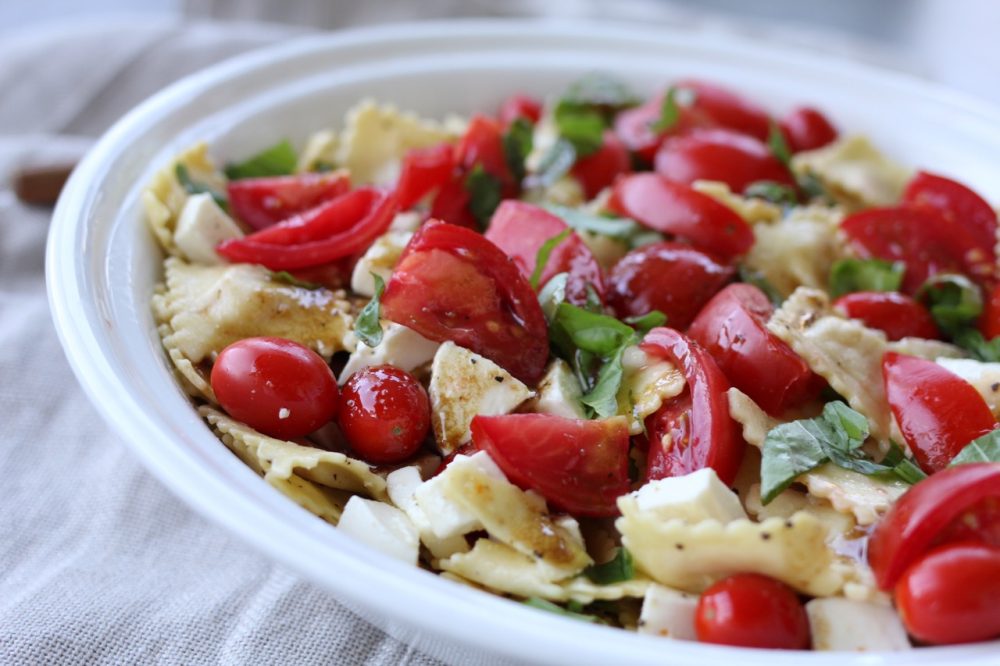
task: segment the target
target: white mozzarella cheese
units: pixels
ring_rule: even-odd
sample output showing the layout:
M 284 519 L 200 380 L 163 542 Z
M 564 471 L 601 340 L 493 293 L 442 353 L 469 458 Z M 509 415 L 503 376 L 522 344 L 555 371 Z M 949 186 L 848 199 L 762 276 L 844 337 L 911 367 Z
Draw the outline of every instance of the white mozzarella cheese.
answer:
M 736 494 L 721 481 L 714 470 L 709 467 L 686 475 L 665 478 L 649 482 L 632 494 L 638 510 L 645 513 L 649 513 L 663 520 L 681 519 L 692 523 L 710 519 L 725 523 L 748 517 L 745 512 Z
M 413 234 L 408 231 L 389 231 L 375 240 L 355 265 L 351 279 L 351 288 L 355 293 L 363 296 L 372 297 L 375 293 L 375 281 L 372 274 L 378 275 L 384 282 L 388 283 L 393 269 L 398 261 L 400 256 Z
M 569 365 L 561 359 L 556 359 L 549 367 L 545 375 L 539 383 L 536 396 L 529 406 L 530 411 L 537 413 L 549 414 L 566 418 L 585 419 L 586 415 L 581 402 L 582 393 L 580 385 Z
M 337 527 L 354 538 L 386 554 L 414 565 L 418 562 L 419 540 L 417 528 L 403 511 L 385 503 L 354 496 L 347 502 Z
M 481 521 L 469 510 L 449 499 L 445 491 L 450 475 L 466 466 L 471 466 L 494 478 L 505 479 L 504 474 L 486 452 L 478 452 L 471 456 L 457 455 L 443 472 L 419 485 L 414 492 L 414 498 L 418 507 L 422 510 L 428 521 L 431 532 L 439 539 L 444 540 L 484 528 Z
M 371 347 L 359 342 L 341 372 L 339 381 L 342 385 L 354 373 L 367 367 L 385 364 L 391 365 L 409 372 L 433 359 L 440 344 L 427 339 L 409 328 L 392 322 L 383 322 L 383 338 L 377 346 Z
M 440 346 L 434 356 L 429 387 L 434 434 L 440 452 L 446 455 L 452 452 L 471 439 L 470 425 L 475 415 L 500 415 L 509 413 L 526 400 L 534 396 L 534 392 L 494 362 L 482 356 L 448 341 Z
M 833 651 L 857 651 L 872 652 L 905 650 L 911 647 L 900 618 L 891 606 L 836 597 L 811 599 L 805 606 L 809 619 L 814 649 Z
M 216 246 L 223 241 L 235 238 L 241 238 L 244 234 L 236 223 L 219 207 L 210 194 L 204 193 L 189 196 L 180 214 L 174 235 L 174 243 L 191 262 L 214 265 L 228 263 L 215 250 Z
M 695 615 L 699 596 L 678 591 L 661 585 L 654 584 L 649 586 L 644 598 L 637 629 L 641 633 L 683 640 L 696 640 Z
M 391 500 L 395 505 L 405 512 L 417 528 L 421 540 L 434 558 L 445 559 L 456 553 L 463 553 L 469 550 L 468 544 L 461 534 L 456 534 L 444 539 L 438 538 L 431 528 L 431 523 L 415 499 L 415 491 L 424 483 L 417 468 L 410 465 L 394 471 L 386 477 L 386 489 Z

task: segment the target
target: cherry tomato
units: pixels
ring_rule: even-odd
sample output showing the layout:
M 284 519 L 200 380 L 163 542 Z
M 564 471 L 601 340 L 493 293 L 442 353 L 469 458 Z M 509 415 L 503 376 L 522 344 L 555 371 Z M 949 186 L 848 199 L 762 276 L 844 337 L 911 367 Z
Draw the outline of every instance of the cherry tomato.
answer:
M 641 247 L 631 251 L 616 264 L 610 272 L 608 298 L 610 304 L 619 318 L 643 315 L 656 309 L 667 315 L 669 326 L 679 329 L 686 329 L 704 304 L 720 289 L 735 276 L 735 268 L 710 255 L 687 245 L 675 242 L 662 242 Z
M 554 506 L 575 515 L 598 516 L 613 516 L 618 513 L 616 498 L 629 492 L 628 461 L 629 440 L 627 422 L 622 416 L 604 420 L 578 420 L 543 414 L 513 414 L 502 416 L 475 416 L 471 425 L 473 443 L 478 449 L 486 451 L 513 483 L 525 489 L 535 490 Z
M 396 196 L 400 210 L 407 210 L 431 192 L 442 187 L 451 179 L 454 169 L 454 147 L 450 144 L 444 143 L 435 146 L 410 150 L 404 158 L 396 187 Z
M 972 385 L 933 361 L 887 351 L 883 358 L 882 367 L 885 390 L 887 399 L 905 440 L 921 469 L 930 474 L 944 469 L 955 455 L 968 443 L 996 428 L 997 422 L 985 401 Z
M 537 206 L 516 200 L 503 201 L 493 216 L 485 237 L 506 253 L 517 264 L 525 278 L 530 278 L 534 271 L 539 250 L 546 241 L 565 231 L 568 227 L 560 218 Z M 566 298 L 570 302 L 581 306 L 587 302 L 588 285 L 603 299 L 606 290 L 603 271 L 590 249 L 574 231 L 569 236 L 552 249 L 538 283 L 541 288 L 555 275 L 564 272 L 569 273 L 566 290 Z
M 655 163 L 656 171 L 669 180 L 686 184 L 690 184 L 697 180 L 710 180 L 724 182 L 735 192 L 743 192 L 747 186 L 757 181 L 766 180 L 794 187 L 795 181 L 788 169 L 776 158 L 762 141 L 746 134 L 724 129 L 697 130 L 687 135 L 671 138 L 664 142 L 656 154 Z
M 513 123 L 516 119 L 521 118 L 533 124 L 538 122 L 542 113 L 542 106 L 541 102 L 534 98 L 523 94 L 514 94 L 507 98 L 501 106 L 498 115 L 498 120 L 503 127 L 507 127 Z
M 737 426 L 729 414 L 727 391 L 731 386 L 708 352 L 678 331 L 668 328 L 655 328 L 645 336 L 640 348 L 650 355 L 670 361 L 684 373 L 686 384 L 683 394 L 664 404 L 659 411 L 648 418 L 646 424 L 650 442 L 649 480 L 671 476 L 679 476 L 710 466 L 724 483 L 732 484 L 742 461 L 745 445 Z
M 374 463 L 396 463 L 408 459 L 419 450 L 430 428 L 430 404 L 425 388 L 410 374 L 389 364 L 365 368 L 353 374 L 344 386 L 338 420 L 341 429 L 351 447 L 363 460 Z
M 789 346 L 770 332 L 765 326 L 774 309 L 764 293 L 758 288 L 748 284 L 731 284 L 715 295 L 701 311 L 688 330 L 688 335 L 706 349 L 732 384 L 745 393 L 770 414 L 777 415 L 816 398 L 824 383 Z
M 974 541 L 1000 547 L 1000 496 L 996 497 L 989 497 L 973 505 L 952 522 L 935 540 L 934 544 L 942 544 L 963 541 Z
M 255 229 L 262 229 L 342 195 L 349 191 L 351 184 L 346 170 L 327 173 L 310 173 L 288 176 L 261 178 L 250 178 L 231 181 L 226 185 L 230 208 L 237 218 Z
M 893 504 L 873 532 L 868 545 L 868 559 L 878 585 L 882 590 L 890 590 L 905 570 L 936 543 L 945 543 L 941 538 L 949 533 L 957 523 L 966 522 L 968 512 L 976 510 L 990 500 L 1000 499 L 1000 463 L 972 463 L 950 467 L 917 483 Z M 985 534 L 993 533 L 995 526 L 982 525 Z
M 733 575 L 716 583 L 703 592 L 696 607 L 695 626 L 698 641 L 733 646 L 775 649 L 808 649 L 810 645 L 810 628 L 807 614 L 796 593 L 783 583 L 765 575 L 747 573 Z
M 989 640 L 1000 636 L 1000 615 L 997 611 L 996 601 L 1000 594 L 1000 549 L 981 544 L 959 543 L 945 546 L 930 552 L 906 570 L 895 587 L 895 601 L 904 624 L 911 635 L 924 642 L 935 644 L 950 644 Z
M 456 161 L 458 165 L 468 171 L 479 165 L 488 173 L 500 180 L 505 189 L 505 196 L 510 196 L 509 188 L 514 186 L 513 177 L 508 168 L 503 143 L 503 134 L 500 125 L 496 120 L 477 114 L 470 120 L 465 133 L 460 140 L 455 149 Z
M 906 337 L 916 337 L 937 340 L 940 336 L 936 323 L 927 308 L 913 298 L 897 292 L 855 292 L 840 297 L 834 303 L 834 307 L 840 310 L 849 318 L 861 320 L 866 326 L 883 331 L 890 340 L 899 340 Z
M 492 243 L 479 234 L 468 229 L 432 220 L 424 224 L 407 245 L 387 286 L 382 299 L 382 311 L 385 318 L 412 328 L 428 339 L 439 341 L 450 340 L 489 358 L 525 383 L 533 386 L 543 375 L 549 352 L 546 322 L 536 295 L 514 262 Z
M 219 354 L 212 368 L 210 382 L 219 404 L 234 418 L 267 435 L 282 439 L 291 439 L 309 434 L 331 420 L 337 413 L 339 397 L 336 381 L 330 368 L 320 356 L 305 346 L 284 338 L 258 337 L 240 340 L 229 345 Z
M 685 89 L 694 92 L 694 97 L 691 106 L 693 111 L 708 121 L 707 124 L 736 131 L 764 141 L 768 136 L 771 122 L 769 114 L 759 106 L 734 92 L 713 83 L 691 79 L 678 81 L 673 85 L 677 89 Z
M 579 158 L 571 169 L 571 173 L 581 185 L 588 200 L 594 198 L 605 188 L 611 185 L 617 176 L 631 171 L 631 161 L 627 148 L 614 132 L 607 130 L 600 148 L 595 152 L 586 156 Z
M 613 211 L 632 218 L 651 229 L 683 238 L 702 249 L 727 259 L 747 253 L 754 243 L 754 234 L 748 224 L 733 210 L 711 197 L 683 184 L 672 182 L 655 173 L 641 173 L 618 178 L 607 206 Z
M 984 304 L 984 309 L 979 322 L 979 328 L 985 339 L 990 340 L 1000 335 L 1000 285 L 992 289 Z
M 780 127 L 792 152 L 797 152 L 816 149 L 828 145 L 837 139 L 838 131 L 823 113 L 811 107 L 797 107 L 790 112 L 781 120 Z
M 454 176 L 442 186 L 433 199 L 429 216 L 432 219 L 440 220 L 454 225 L 464 227 L 469 229 L 478 230 L 480 225 L 469 209 L 469 204 L 471 197 L 465 186 L 465 174 L 463 173 Z
M 696 128 L 704 126 L 708 123 L 689 107 L 680 106 L 678 119 L 673 126 L 664 131 L 658 131 L 652 128 L 661 119 L 663 103 L 663 93 L 651 98 L 643 105 L 619 112 L 615 118 L 614 131 L 626 147 L 647 163 L 652 163 L 660 146 L 668 136 L 683 134 Z

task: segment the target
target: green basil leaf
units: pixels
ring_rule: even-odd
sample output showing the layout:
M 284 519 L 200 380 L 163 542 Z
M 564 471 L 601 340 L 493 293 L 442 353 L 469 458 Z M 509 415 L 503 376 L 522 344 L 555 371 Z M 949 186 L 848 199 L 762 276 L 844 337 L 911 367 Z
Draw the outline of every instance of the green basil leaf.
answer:
M 231 180 L 250 178 L 280 176 L 294 173 L 298 158 L 295 150 L 288 141 L 284 140 L 275 145 L 260 152 L 242 162 L 228 164 L 225 168 L 226 176 Z
M 594 72 L 589 74 L 574 82 L 568 87 L 562 99 L 577 105 L 597 108 L 612 112 L 638 104 L 640 100 L 624 82 L 606 74 Z
M 901 286 L 905 271 L 905 264 L 901 262 L 889 262 L 877 259 L 845 259 L 835 262 L 831 268 L 829 281 L 831 294 L 836 297 L 849 293 L 861 291 L 897 291 Z
M 481 231 L 485 229 L 489 221 L 502 199 L 502 184 L 497 178 L 485 170 L 481 164 L 476 164 L 466 177 L 464 187 L 470 195 L 469 210 L 480 226 Z
M 540 280 L 553 250 L 561 243 L 572 233 L 572 229 L 568 228 L 558 234 L 546 240 L 540 247 L 537 253 L 535 267 L 530 277 L 529 282 L 533 290 L 538 290 Z
M 602 564 L 589 566 L 583 572 L 593 582 L 603 585 L 609 585 L 633 579 L 635 575 L 635 568 L 633 558 L 626 548 L 620 546 L 612 559 Z
M 762 448 L 761 479 L 761 496 L 763 504 L 768 504 L 779 494 L 794 482 L 798 476 L 815 468 L 827 460 L 826 450 L 828 441 L 836 436 L 832 426 L 822 418 L 818 419 L 804 419 L 778 425 L 767 433 Z
M 763 199 L 772 203 L 785 206 L 788 205 L 793 206 L 798 203 L 798 195 L 793 187 L 773 181 L 764 180 L 751 183 L 744 191 L 745 196 Z
M 657 327 L 662 326 L 667 322 L 667 315 L 658 310 L 652 310 L 644 315 L 638 316 L 626 317 L 624 321 L 641 333 L 644 334 Z
M 651 230 L 646 230 L 635 234 L 630 240 L 630 249 L 636 249 L 643 246 L 664 241 L 665 237 L 662 233 Z
M 578 209 L 552 204 L 543 204 L 544 208 L 561 219 L 569 226 L 578 231 L 587 231 L 620 240 L 625 241 L 644 229 L 639 224 L 629 218 L 609 217 L 592 214 Z
M 587 283 L 586 288 L 586 297 L 584 309 L 592 313 L 603 314 L 604 310 L 603 303 L 600 298 L 595 289 L 591 283 Z
M 551 324 L 556 315 L 557 308 L 559 304 L 565 302 L 565 297 L 566 285 L 568 281 L 568 273 L 560 273 L 549 280 L 542 288 L 539 292 L 538 298 L 547 321 Z
M 533 144 L 533 124 L 522 117 L 518 117 L 511 124 L 502 137 L 505 159 L 509 169 L 516 180 L 521 181 L 525 175 L 525 160 L 531 151 Z
M 908 459 L 904 459 L 892 466 L 892 471 L 895 476 L 906 483 L 911 485 L 917 483 L 923 479 L 927 478 L 927 474 L 922 471 L 918 466 Z
M 538 597 L 532 597 L 522 602 L 526 605 L 531 607 L 589 623 L 600 624 L 606 623 L 596 616 L 582 613 L 568 609 Z
M 1000 462 L 1000 428 L 981 436 L 968 444 L 950 461 L 949 466 L 979 462 Z
M 744 265 L 740 264 L 738 268 L 738 273 L 740 281 L 755 286 L 764 292 L 770 302 L 776 306 L 780 306 L 783 302 L 783 298 L 781 294 L 771 282 L 765 278 L 763 274 Z
M 801 192 L 810 200 L 819 199 L 823 199 L 830 202 L 834 201 L 833 197 L 830 195 L 825 186 L 815 174 L 811 172 L 805 172 L 796 176 L 796 183 Z
M 678 121 L 680 117 L 680 110 L 677 100 L 677 89 L 674 87 L 670 87 L 665 94 L 662 101 L 660 116 L 649 128 L 657 133 L 665 132 L 672 128 Z
M 977 329 L 969 328 L 956 332 L 951 339 L 953 343 L 967 350 L 977 360 L 987 362 L 1000 362 L 1000 337 L 996 337 L 987 342 L 983 336 Z
M 385 283 L 381 276 L 375 273 L 370 273 L 375 283 L 375 295 L 361 311 L 355 323 L 355 334 L 367 347 L 375 347 L 381 342 L 383 335 L 380 319 L 380 300 L 385 288 Z
M 604 131 L 606 126 L 605 120 L 601 113 L 591 108 L 568 101 L 564 99 L 558 103 L 554 111 L 554 120 L 560 136 L 571 143 L 578 157 L 586 156 L 597 151 L 602 144 Z
M 312 290 L 316 290 L 324 288 L 321 284 L 300 280 L 290 273 L 286 271 L 272 271 L 270 275 L 271 279 L 280 282 L 294 286 Z
M 773 156 L 781 162 L 786 168 L 791 169 L 791 153 L 783 133 L 777 123 L 771 120 L 767 142 L 768 147 Z
M 579 348 L 608 358 L 627 341 L 632 340 L 635 336 L 633 329 L 626 324 L 610 316 L 591 312 L 577 306 L 565 302 L 559 304 L 556 309 L 555 322 L 566 331 L 575 345 Z
M 839 448 L 843 445 L 830 442 L 824 450 L 830 461 L 839 467 L 867 475 L 879 475 L 894 471 L 893 469 L 865 458 L 862 451 Z
M 528 186 L 545 188 L 550 187 L 569 172 L 576 160 L 576 151 L 572 143 L 560 137 L 541 158 L 537 171 L 529 177 Z
M 822 418 L 831 425 L 837 435 L 832 441 L 834 446 L 843 445 L 843 450 L 850 451 L 859 448 L 869 435 L 869 425 L 867 419 L 861 414 L 839 400 L 825 404 L 822 414 Z
M 580 399 L 581 403 L 591 408 L 598 418 L 607 418 L 618 414 L 618 406 L 617 395 L 624 375 L 622 359 L 626 344 L 622 344 L 615 350 L 610 358 L 606 358 L 602 364 L 593 388 Z
M 963 275 L 953 274 L 939 274 L 931 277 L 917 291 L 915 298 L 927 306 L 938 327 L 947 335 L 952 336 L 972 326 L 983 310 L 983 298 L 980 288 Z
M 189 171 L 185 164 L 177 163 L 175 167 L 175 176 L 186 193 L 191 194 L 201 194 L 205 193 L 209 194 L 218 206 L 223 210 L 228 212 L 228 200 L 224 195 L 215 191 L 211 188 L 205 185 L 195 182 L 191 179 Z

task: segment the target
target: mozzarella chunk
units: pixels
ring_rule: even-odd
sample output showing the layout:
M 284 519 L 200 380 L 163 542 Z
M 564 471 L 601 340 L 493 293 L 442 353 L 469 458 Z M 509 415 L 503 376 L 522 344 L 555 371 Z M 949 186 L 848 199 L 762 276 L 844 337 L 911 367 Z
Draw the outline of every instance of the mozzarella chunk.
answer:
M 981 362 L 969 359 L 937 358 L 936 363 L 970 383 L 982 396 L 994 415 L 1000 414 L 1000 363 L 990 362 Z
M 809 601 L 805 606 L 809 619 L 814 650 L 877 652 L 905 650 L 911 647 L 904 628 L 898 616 L 891 606 L 839 598 L 820 598 Z
M 646 513 L 659 520 L 681 519 L 692 523 L 710 519 L 725 523 L 747 517 L 737 495 L 721 482 L 713 469 L 707 467 L 686 475 L 665 478 L 649 482 L 629 495 L 619 499 L 619 505 L 634 502 L 630 510 Z
M 537 395 L 528 406 L 529 410 L 536 413 L 549 414 L 566 418 L 585 419 L 586 415 L 581 402 L 582 392 L 580 385 L 569 365 L 560 358 L 551 363 L 545 375 L 538 385 Z
M 376 239 L 356 264 L 352 273 L 351 282 L 351 289 L 357 294 L 364 296 L 371 297 L 375 296 L 375 281 L 372 274 L 378 275 L 386 284 L 391 277 L 392 271 L 413 234 L 405 231 L 389 231 Z
M 204 264 L 219 264 L 228 263 L 215 250 L 216 246 L 223 241 L 242 237 L 243 233 L 236 223 L 220 208 L 210 194 L 202 193 L 189 196 L 181 212 L 174 235 L 174 241 L 181 252 L 192 262 Z
M 486 452 L 478 452 L 471 456 L 457 455 L 443 472 L 421 484 L 414 492 L 414 499 L 428 520 L 431 532 L 439 539 L 445 540 L 455 536 L 460 536 L 483 528 L 482 524 L 474 512 L 449 498 L 445 491 L 449 479 L 465 466 L 470 466 L 483 473 L 497 479 L 505 479 L 504 474 Z
M 416 501 L 415 492 L 423 483 L 419 470 L 415 467 L 409 466 L 394 471 L 386 477 L 386 489 L 391 500 L 397 507 L 404 511 L 417 528 L 421 542 L 425 545 L 435 559 L 442 559 L 458 553 L 468 552 L 469 546 L 462 534 L 454 534 L 444 539 L 436 537 L 431 526 L 431 522 Z
M 689 594 L 653 583 L 646 591 L 638 624 L 638 633 L 647 634 L 683 640 L 697 640 L 694 622 L 698 599 L 696 595 Z
M 354 496 L 347 502 L 337 528 L 354 538 L 390 556 L 414 565 L 418 562 L 419 541 L 417 528 L 403 511 L 388 504 Z
M 373 348 L 359 342 L 351 354 L 340 375 L 339 381 L 342 385 L 349 377 L 360 370 L 371 366 L 387 364 L 409 372 L 433 359 L 440 344 L 427 339 L 411 329 L 402 325 L 390 322 L 382 322 L 383 330 L 382 340 Z
M 439 347 L 433 358 L 429 391 L 432 413 L 432 424 L 438 448 L 442 454 L 449 454 L 471 439 L 470 423 L 476 415 L 500 415 L 509 413 L 526 400 L 534 396 L 533 392 L 494 362 L 482 356 L 448 341 Z
M 669 361 L 652 357 L 636 346 L 626 348 L 622 358 L 623 377 L 617 397 L 620 409 L 624 406 L 630 412 L 629 425 L 629 432 L 634 435 L 642 432 L 645 419 L 657 411 L 665 401 L 681 394 L 685 386 L 684 375 Z

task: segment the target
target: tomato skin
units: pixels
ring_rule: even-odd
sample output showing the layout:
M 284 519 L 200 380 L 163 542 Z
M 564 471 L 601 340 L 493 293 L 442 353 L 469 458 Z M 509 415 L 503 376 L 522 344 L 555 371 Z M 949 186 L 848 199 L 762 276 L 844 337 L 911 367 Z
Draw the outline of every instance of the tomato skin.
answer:
M 687 135 L 671 138 L 664 142 L 656 154 L 655 161 L 655 171 L 669 180 L 689 185 L 697 180 L 712 180 L 726 183 L 734 192 L 742 192 L 755 181 L 767 180 L 794 187 L 795 183 L 790 171 L 774 156 L 763 142 L 751 136 L 726 129 L 706 130 L 697 130 Z
M 588 200 L 593 199 L 605 188 L 611 185 L 617 176 L 631 171 L 631 160 L 627 149 L 624 144 L 612 130 L 606 130 L 601 146 L 596 152 L 578 159 L 571 169 L 571 173 L 581 185 Z
M 436 146 L 410 150 L 403 159 L 401 170 L 396 186 L 396 196 L 400 210 L 408 210 L 432 191 L 440 188 L 450 180 L 455 167 L 454 156 L 454 147 L 450 144 L 444 143 Z
M 343 388 L 338 422 L 351 447 L 363 460 L 373 463 L 397 463 L 412 457 L 421 447 L 430 428 L 430 405 L 426 390 L 411 374 L 389 365 L 367 367 L 352 375 Z
M 501 416 L 475 416 L 471 425 L 472 439 L 477 449 L 486 451 L 512 482 L 522 488 L 535 490 L 554 506 L 575 515 L 598 516 L 613 516 L 618 514 L 616 498 L 629 492 L 628 461 L 629 439 L 627 421 L 622 417 L 600 420 L 578 420 L 543 414 L 512 414 Z
M 790 347 L 767 329 L 766 324 L 775 309 L 760 288 L 747 284 L 737 283 L 726 286 L 706 304 L 688 330 L 688 335 L 706 349 L 732 384 L 749 396 L 769 414 L 778 415 L 815 398 L 822 389 L 824 383 Z
M 780 121 L 780 127 L 792 152 L 797 152 L 816 149 L 828 145 L 837 139 L 838 131 L 824 114 L 815 108 L 802 106 L 795 108 Z
M 505 99 L 500 108 L 498 115 L 498 119 L 501 125 L 506 128 L 512 124 L 516 119 L 521 118 L 528 121 L 533 124 L 538 122 L 542 113 L 542 105 L 540 101 L 533 97 L 522 94 L 514 94 Z
M 981 544 L 959 543 L 944 546 L 930 552 L 907 569 L 895 587 L 895 601 L 904 624 L 911 635 L 924 642 L 934 644 L 953 644 L 988 640 L 1000 636 L 1000 614 L 996 609 L 996 600 L 1000 594 L 1000 549 Z
M 655 173 L 639 173 L 620 178 L 615 183 L 608 206 L 612 211 L 631 218 L 652 229 L 689 240 L 699 248 L 727 259 L 745 254 L 754 244 L 754 234 L 749 225 L 733 210 L 711 197 L 683 184 L 672 182 Z
M 261 178 L 250 178 L 231 181 L 227 185 L 227 192 L 230 208 L 237 218 L 254 229 L 263 229 L 348 192 L 351 184 L 347 172 L 340 171 L 329 173 L 310 173 L 288 176 Z
M 997 422 L 986 402 L 972 385 L 933 361 L 888 351 L 883 357 L 882 368 L 886 397 L 906 442 L 922 470 L 929 474 L 942 470 L 963 447 L 974 439 L 997 428 Z
M 769 114 L 756 104 L 732 91 L 716 84 L 694 79 L 686 79 L 675 83 L 674 88 L 692 90 L 694 94 L 692 109 L 712 125 L 728 129 L 763 140 L 768 137 L 771 120 Z
M 479 224 L 469 209 L 469 204 L 471 197 L 465 186 L 465 178 L 463 173 L 454 176 L 441 187 L 433 199 L 429 216 L 431 218 L 473 230 L 479 230 Z
M 681 370 L 687 383 L 684 393 L 663 405 L 660 410 L 647 419 L 647 430 L 649 434 L 650 458 L 657 458 L 655 469 L 652 462 L 649 471 L 659 475 L 648 479 L 682 475 L 707 467 L 714 469 L 722 482 L 730 485 L 735 478 L 744 454 L 745 444 L 735 422 L 730 416 L 726 392 L 731 386 L 708 352 L 695 342 L 673 329 L 662 327 L 649 332 L 640 345 L 641 349 L 652 356 L 668 360 Z M 673 438 L 667 451 L 662 445 L 663 435 L 673 431 L 683 433 L 687 438 Z
M 807 614 L 796 593 L 784 583 L 764 575 L 747 573 L 730 576 L 709 587 L 700 598 L 695 613 L 695 627 L 698 640 L 702 642 L 734 646 L 779 649 L 808 649 L 810 645 L 810 628 Z
M 893 341 L 908 337 L 916 337 L 928 339 L 940 339 L 940 333 L 934 320 L 927 308 L 913 298 L 897 292 L 855 292 L 840 297 L 832 304 L 849 318 L 861 320 L 866 326 L 883 331 L 889 340 Z
M 479 164 L 488 173 L 499 179 L 506 189 L 513 185 L 513 179 L 507 165 L 500 124 L 496 121 L 478 113 L 471 118 L 464 134 L 455 148 L 456 163 L 467 172 Z
M 652 163 L 660 146 L 668 136 L 683 134 L 703 125 L 707 122 L 689 107 L 680 107 L 678 120 L 670 129 L 660 132 L 654 130 L 653 125 L 661 118 L 664 93 L 652 97 L 640 106 L 618 112 L 614 122 L 614 131 L 628 150 L 634 153 L 646 163 Z
M 432 220 L 422 226 L 407 245 L 387 286 L 382 299 L 382 311 L 385 318 L 410 327 L 429 339 L 442 342 L 449 340 L 489 358 L 526 384 L 533 385 L 542 377 L 549 354 L 547 325 L 536 295 L 514 262 L 492 243 L 479 234 L 466 228 Z
M 267 435 L 281 439 L 290 439 L 307 435 L 334 418 L 339 407 L 339 392 L 331 369 L 320 356 L 305 346 L 287 339 L 270 337 L 257 337 L 235 341 L 220 352 L 212 368 L 210 382 L 219 404 L 234 418 Z
M 897 500 L 874 529 L 868 544 L 868 559 L 878 585 L 882 590 L 891 590 L 905 570 L 928 550 L 941 537 L 947 534 L 951 526 L 970 510 L 993 498 L 1000 498 L 1000 463 L 970 463 L 945 469 L 916 484 Z
M 609 275 L 608 301 L 618 317 L 641 316 L 653 310 L 659 310 L 667 315 L 670 326 L 677 329 L 686 329 L 702 307 L 713 295 L 736 275 L 733 267 L 706 253 L 687 245 L 675 242 L 662 242 L 641 247 L 631 251 L 612 268 Z
M 1000 285 L 992 289 L 984 303 L 984 310 L 980 318 L 979 327 L 981 332 L 986 340 L 991 340 L 1000 335 Z

